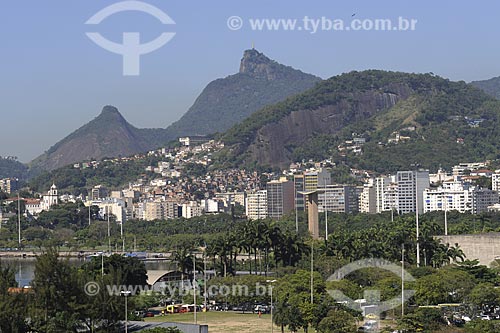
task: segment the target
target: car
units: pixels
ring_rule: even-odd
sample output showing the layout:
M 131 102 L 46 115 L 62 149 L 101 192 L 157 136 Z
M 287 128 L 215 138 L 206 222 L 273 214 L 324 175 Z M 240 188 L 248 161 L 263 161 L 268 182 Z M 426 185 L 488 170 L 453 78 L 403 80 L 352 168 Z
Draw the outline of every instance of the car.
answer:
M 487 321 L 491 320 L 491 317 L 488 315 L 481 315 L 480 318 L 482 320 L 489 320 Z
M 244 307 L 241 305 L 236 305 L 232 307 L 232 311 L 244 311 Z
M 364 332 L 369 332 L 376 331 L 378 328 L 378 322 L 375 320 L 369 320 L 365 322 L 364 325 L 359 328 L 358 331 L 360 330 Z
M 379 319 L 379 318 L 376 314 L 372 313 L 368 314 L 365 316 L 367 319 Z
M 253 310 L 253 313 L 257 313 L 259 312 L 263 314 L 269 313 L 270 311 L 270 306 L 266 305 L 258 304 L 258 306 L 257 304 Z

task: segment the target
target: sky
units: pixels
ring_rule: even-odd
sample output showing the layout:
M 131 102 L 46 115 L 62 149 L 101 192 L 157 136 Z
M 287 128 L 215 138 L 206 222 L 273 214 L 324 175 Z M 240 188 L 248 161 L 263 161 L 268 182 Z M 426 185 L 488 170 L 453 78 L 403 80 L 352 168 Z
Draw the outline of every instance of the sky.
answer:
M 0 0 L 0 156 L 17 156 L 21 162 L 28 162 L 50 148 L 54 144 L 98 115 L 104 105 L 115 105 L 130 123 L 139 128 L 164 128 L 182 116 L 210 81 L 236 73 L 244 50 L 253 47 L 276 61 L 325 78 L 354 70 L 379 69 L 423 73 L 431 72 L 453 80 L 473 81 L 500 76 L 500 19 L 500 1 L 362 0 L 336 1 L 254 0 L 250 1 L 228 0 L 147 0 L 143 2 L 154 6 L 170 17 L 176 24 L 162 24 L 158 18 L 142 11 L 121 11 L 108 16 L 95 26 L 84 23 L 104 8 L 121 1 L 92 0 Z M 123 76 L 123 55 L 108 52 L 87 37 L 86 32 L 97 32 L 110 41 L 122 44 L 124 32 L 138 32 L 141 44 L 151 41 L 166 32 L 175 33 L 174 37 L 162 47 L 148 54 L 140 55 L 140 75 Z M 378 19 L 389 19 L 396 25 L 400 17 L 417 20 L 413 31 L 329 30 L 328 23 L 343 20 L 346 27 L 356 19 L 368 25 Z M 255 19 L 290 19 L 298 22 L 294 29 L 255 29 Z M 304 26 L 304 19 L 319 23 L 317 31 L 312 31 L 312 23 Z

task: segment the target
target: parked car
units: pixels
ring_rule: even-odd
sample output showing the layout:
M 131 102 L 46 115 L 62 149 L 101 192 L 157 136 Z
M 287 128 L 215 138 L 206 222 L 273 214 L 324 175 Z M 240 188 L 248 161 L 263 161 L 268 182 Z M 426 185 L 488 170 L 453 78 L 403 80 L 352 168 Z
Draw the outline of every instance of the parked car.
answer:
M 266 305 L 258 304 L 258 306 L 257 304 L 253 310 L 253 313 L 257 313 L 259 312 L 264 314 L 265 313 L 270 313 L 270 306 Z

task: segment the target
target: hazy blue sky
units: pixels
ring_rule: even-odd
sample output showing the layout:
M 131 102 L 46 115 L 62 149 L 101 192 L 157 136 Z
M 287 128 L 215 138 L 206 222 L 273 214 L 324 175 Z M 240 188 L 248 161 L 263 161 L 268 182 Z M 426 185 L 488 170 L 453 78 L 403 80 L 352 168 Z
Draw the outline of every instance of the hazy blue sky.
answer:
M 165 127 L 183 114 L 208 82 L 237 72 L 242 54 L 254 42 L 257 49 L 277 61 L 325 78 L 345 72 L 372 68 L 416 72 L 431 72 L 455 80 L 469 81 L 489 78 L 500 75 L 500 3 L 496 1 L 406 1 L 400 0 L 332 1 L 251 0 L 193 1 L 146 0 L 166 12 L 177 24 L 164 26 L 155 18 L 141 12 L 122 12 L 109 17 L 96 27 L 83 24 L 99 10 L 118 1 L 84 0 L 0 0 L 0 111 L 0 155 L 14 155 L 27 162 L 82 125 L 97 116 L 104 105 L 111 104 L 117 106 L 126 119 L 137 127 Z M 323 17 L 351 21 L 353 13 L 357 19 L 395 18 L 400 16 L 417 19 L 416 31 L 319 31 L 314 34 L 306 31 L 251 31 L 247 20 L 253 18 L 280 18 L 301 19 L 305 16 L 317 19 Z M 104 50 L 92 42 L 84 33 L 96 30 L 110 40 L 121 42 L 122 32 L 140 32 L 142 41 L 152 40 L 165 31 L 175 32 L 176 36 L 162 48 L 141 58 L 141 76 L 123 77 L 121 56 Z M 241 30 L 231 31 L 227 26 L 227 18 L 234 15 L 240 16 L 245 24 Z

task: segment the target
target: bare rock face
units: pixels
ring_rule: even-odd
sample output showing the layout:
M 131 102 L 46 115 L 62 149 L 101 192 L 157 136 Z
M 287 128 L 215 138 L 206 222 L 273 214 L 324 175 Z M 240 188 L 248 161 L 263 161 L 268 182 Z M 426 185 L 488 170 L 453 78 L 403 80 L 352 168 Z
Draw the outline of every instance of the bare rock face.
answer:
M 291 151 L 286 147 L 293 146 L 299 146 L 317 133 L 333 135 L 338 132 L 346 125 L 369 118 L 379 111 L 391 108 L 400 100 L 409 97 L 410 89 L 401 89 L 399 94 L 372 91 L 351 94 L 350 98 L 343 99 L 338 104 L 324 106 L 311 110 L 306 109 L 292 112 L 287 116 L 276 122 L 268 124 L 257 131 L 256 138 L 248 148 L 249 154 L 258 164 L 285 167 L 291 163 Z
M 242 60 L 241 60 L 239 73 L 244 74 L 251 76 L 255 78 L 262 78 L 268 80 L 273 80 L 277 79 L 280 75 L 279 64 L 254 49 L 245 50 Z

